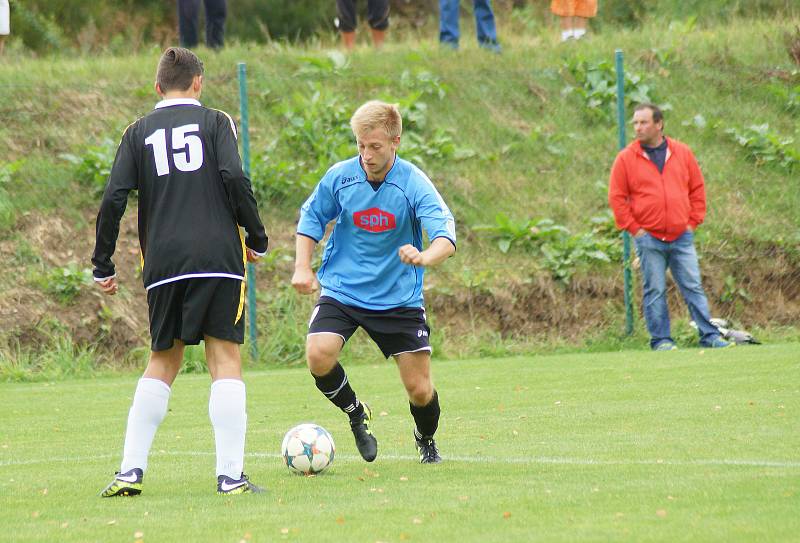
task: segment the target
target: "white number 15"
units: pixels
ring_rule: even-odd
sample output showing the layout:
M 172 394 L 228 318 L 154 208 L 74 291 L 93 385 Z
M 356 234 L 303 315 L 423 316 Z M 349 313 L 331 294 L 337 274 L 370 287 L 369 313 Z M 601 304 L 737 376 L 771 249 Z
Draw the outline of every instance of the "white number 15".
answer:
M 199 135 L 199 124 L 190 124 L 173 128 L 171 136 L 173 163 L 178 170 L 186 172 L 197 171 L 203 164 L 203 145 Z M 169 174 L 169 163 L 167 155 L 166 133 L 165 129 L 158 129 L 145 139 L 145 144 L 153 147 L 154 157 L 158 177 Z

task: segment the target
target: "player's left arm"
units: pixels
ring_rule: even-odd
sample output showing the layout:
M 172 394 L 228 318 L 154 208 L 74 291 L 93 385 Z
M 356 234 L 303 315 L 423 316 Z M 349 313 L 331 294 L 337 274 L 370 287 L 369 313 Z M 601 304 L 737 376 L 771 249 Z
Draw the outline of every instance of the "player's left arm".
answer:
M 704 179 L 702 172 L 692 152 L 688 150 L 688 163 L 689 181 L 688 185 L 690 206 L 690 211 L 688 228 L 693 231 L 704 221 L 706 210 L 706 199 Z
M 399 248 L 399 256 L 402 263 L 412 265 L 425 267 L 434 266 L 444 261 L 455 253 L 456 248 L 452 241 L 445 237 L 438 237 L 433 240 L 428 248 L 423 251 L 419 251 L 413 244 L 407 244 Z
M 399 248 L 399 256 L 402 263 L 420 266 L 433 266 L 442 262 L 454 254 L 456 250 L 456 238 L 455 221 L 448 207 L 431 182 L 426 178 L 420 177 L 413 199 L 416 216 L 421 223 L 431 241 L 429 247 L 422 252 L 412 244 L 407 244 Z
M 252 262 L 267 253 L 268 237 L 260 217 L 257 203 L 254 196 L 250 179 L 244 173 L 238 150 L 235 126 L 232 119 L 225 112 L 220 112 L 217 118 L 216 134 L 217 158 L 219 170 L 238 224 L 244 228 L 247 234 L 246 243 L 248 260 Z

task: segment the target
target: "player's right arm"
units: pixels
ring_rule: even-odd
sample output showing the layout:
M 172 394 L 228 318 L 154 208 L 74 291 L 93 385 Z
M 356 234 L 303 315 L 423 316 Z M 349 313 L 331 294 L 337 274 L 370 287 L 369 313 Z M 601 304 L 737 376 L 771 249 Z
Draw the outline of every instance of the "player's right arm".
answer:
M 105 293 L 114 294 L 118 288 L 115 276 L 115 267 L 111 259 L 114 253 L 119 232 L 120 221 L 125 211 L 129 192 L 138 187 L 138 169 L 136 164 L 134 146 L 131 140 L 133 129 L 131 124 L 125 132 L 118 148 L 115 159 L 103 197 L 96 221 L 96 242 L 92 257 L 94 279 Z
M 338 178 L 334 168 L 330 169 L 322 179 L 301 208 L 297 231 L 296 242 L 295 270 L 292 280 L 292 285 L 300 294 L 311 294 L 319 289 L 319 282 L 311 267 L 312 256 L 317 243 L 323 238 L 327 224 L 339 214 L 341 210 L 334 196 L 333 189 Z
M 315 240 L 302 234 L 296 234 L 296 246 L 295 269 L 292 279 L 292 285 L 300 294 L 311 294 L 319 290 L 319 283 L 311 266 L 311 261 L 316 244 Z

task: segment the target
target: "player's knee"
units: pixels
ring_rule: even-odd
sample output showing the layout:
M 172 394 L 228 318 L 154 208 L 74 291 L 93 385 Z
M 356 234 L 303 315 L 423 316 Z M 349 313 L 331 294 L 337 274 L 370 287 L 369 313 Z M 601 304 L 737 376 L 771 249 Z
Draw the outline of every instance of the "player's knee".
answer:
M 429 403 L 433 395 L 433 386 L 429 379 L 420 379 L 406 385 L 406 389 L 410 400 L 412 404 L 421 406 Z
M 306 351 L 307 365 L 312 374 L 319 376 L 325 375 L 332 369 L 336 362 L 338 353 L 331 352 L 318 346 L 309 346 Z

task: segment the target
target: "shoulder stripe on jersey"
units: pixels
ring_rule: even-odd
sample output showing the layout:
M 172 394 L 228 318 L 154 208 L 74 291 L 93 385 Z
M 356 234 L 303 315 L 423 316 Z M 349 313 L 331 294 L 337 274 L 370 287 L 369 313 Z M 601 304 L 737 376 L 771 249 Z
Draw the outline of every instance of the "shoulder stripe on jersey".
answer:
M 234 138 L 238 140 L 238 135 L 235 123 L 232 118 L 227 112 L 220 110 L 212 108 L 209 108 L 224 114 L 228 119 L 230 123 Z
M 415 165 L 411 164 L 414 171 L 424 180 L 428 183 L 436 196 L 442 210 L 443 211 L 447 211 L 447 215 L 453 216 L 452 214 L 438 191 L 435 186 L 425 173 L 417 167 Z
M 240 275 L 232 274 L 210 272 L 212 273 L 203 273 L 187 274 L 174 277 L 159 281 L 146 287 L 146 291 L 158 286 L 172 282 L 185 279 L 209 277 L 218 277 L 235 279 L 243 281 L 244 277 Z

